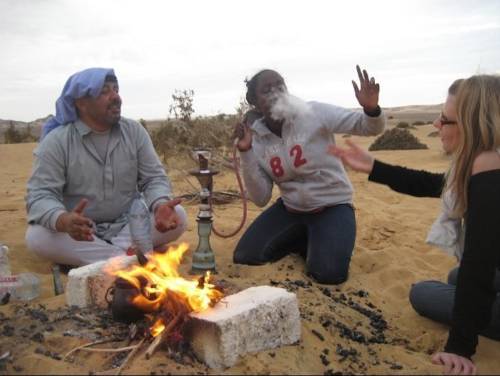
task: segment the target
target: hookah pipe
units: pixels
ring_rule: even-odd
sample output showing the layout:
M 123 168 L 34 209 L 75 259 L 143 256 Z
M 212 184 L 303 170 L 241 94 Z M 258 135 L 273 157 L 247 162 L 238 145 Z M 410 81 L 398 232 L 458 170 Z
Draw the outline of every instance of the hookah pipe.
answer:
M 212 223 L 212 230 L 214 234 L 222 238 L 229 238 L 235 236 L 243 227 L 246 220 L 247 214 L 247 199 L 246 194 L 239 171 L 239 165 L 238 161 L 236 157 L 238 138 L 235 138 L 233 145 L 233 149 L 232 153 L 233 159 L 233 166 L 237 180 L 243 205 L 243 213 L 241 222 L 235 230 L 228 234 L 224 234 L 217 230 Z M 209 201 L 212 212 L 213 211 L 212 207 L 211 196 Z
M 247 214 L 247 199 L 246 194 L 241 178 L 239 171 L 239 165 L 238 161 L 236 157 L 237 149 L 237 145 L 241 137 L 243 137 L 243 134 L 237 132 L 233 144 L 233 165 L 239 188 L 243 204 L 243 214 L 242 219 L 238 227 L 234 231 L 229 234 L 223 234 L 219 231 L 212 225 L 212 231 L 218 236 L 223 238 L 227 238 L 231 237 L 235 235 L 240 231 L 244 224 L 246 220 Z M 254 121 L 263 116 L 259 111 L 254 108 L 245 113 L 242 120 L 242 124 L 250 124 Z M 209 202 L 211 206 L 211 201 L 209 201 Z

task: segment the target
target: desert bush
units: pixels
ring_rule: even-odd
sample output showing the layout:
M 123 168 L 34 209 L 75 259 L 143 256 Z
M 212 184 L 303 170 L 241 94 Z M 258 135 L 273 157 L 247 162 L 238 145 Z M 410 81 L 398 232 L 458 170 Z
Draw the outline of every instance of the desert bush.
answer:
M 31 126 L 28 125 L 25 130 L 17 130 L 12 122 L 11 122 L 4 134 L 4 143 L 9 144 L 21 143 L 36 142 L 37 138 L 31 134 L 31 130 L 32 132 Z
M 188 122 L 178 119 L 174 119 L 166 120 L 157 130 L 153 131 L 151 135 L 155 149 L 165 159 L 178 153 L 186 152 L 194 148 L 201 147 L 212 149 L 226 146 L 229 147 L 232 145 L 232 137 L 234 126 L 237 120 L 237 115 L 228 115 L 220 114 L 215 116 L 199 117 Z
M 419 121 L 421 120 L 417 121 L 416 121 L 411 124 L 414 126 L 419 126 L 427 124 L 423 121 Z
M 408 122 L 406 122 L 400 121 L 402 122 L 398 122 L 396 126 L 398 128 L 405 129 L 410 127 Z
M 187 90 L 175 90 L 175 92 L 172 96 L 173 103 L 171 104 L 169 109 L 169 113 L 174 115 L 175 119 L 180 119 L 185 122 L 190 122 L 192 115 L 195 111 L 193 107 L 194 95 L 194 90 L 191 89 Z
M 238 106 L 236 108 L 236 113 L 240 119 L 241 118 L 242 118 L 244 114 L 250 110 L 251 108 L 251 107 L 243 96 L 241 96 L 239 102 Z
M 417 138 L 406 129 L 394 128 L 387 131 L 377 138 L 374 142 L 369 148 L 370 151 L 383 150 L 399 150 L 422 149 L 429 149 L 426 145 L 420 142 Z

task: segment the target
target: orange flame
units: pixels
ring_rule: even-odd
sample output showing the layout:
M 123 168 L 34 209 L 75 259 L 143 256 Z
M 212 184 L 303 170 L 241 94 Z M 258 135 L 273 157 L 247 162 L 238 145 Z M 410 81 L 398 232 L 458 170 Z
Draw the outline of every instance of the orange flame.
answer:
M 115 275 L 127 281 L 142 292 L 133 298 L 132 303 L 143 311 L 149 313 L 158 312 L 163 306 L 173 314 L 180 312 L 200 312 L 205 310 L 222 298 L 223 294 L 210 283 L 210 273 L 208 272 L 203 278 L 185 279 L 179 275 L 178 268 L 184 254 L 189 248 L 188 243 L 182 243 L 176 247 L 169 247 L 165 253 L 152 253 L 148 255 L 148 262 L 145 266 L 135 265 L 126 270 L 109 271 Z M 158 320 L 151 329 L 152 336 L 158 335 L 165 327 L 162 320 Z
M 152 336 L 155 337 L 161 333 L 165 328 L 165 325 L 163 324 L 163 320 L 160 319 L 156 321 L 150 329 L 150 331 Z

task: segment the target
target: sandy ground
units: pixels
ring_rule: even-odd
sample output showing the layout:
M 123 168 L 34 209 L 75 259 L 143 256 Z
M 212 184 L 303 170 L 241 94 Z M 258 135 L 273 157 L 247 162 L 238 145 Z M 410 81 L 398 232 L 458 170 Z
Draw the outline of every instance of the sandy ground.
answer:
M 408 292 L 413 282 L 429 279 L 445 280 L 448 272 L 455 264 L 454 260 L 439 250 L 425 244 L 424 239 L 428 228 L 439 211 L 439 199 L 414 198 L 398 194 L 383 186 L 368 182 L 365 175 L 349 172 L 356 191 L 354 198 L 358 228 L 349 281 L 339 286 L 323 286 L 312 281 L 304 274 L 304 262 L 294 254 L 272 264 L 256 267 L 232 265 L 232 252 L 241 233 L 228 240 L 212 236 L 211 242 L 216 254 L 219 279 L 224 279 L 241 289 L 252 286 L 273 284 L 294 291 L 298 297 L 302 320 L 302 338 L 299 344 L 245 356 L 236 366 L 224 371 L 229 374 L 319 374 L 335 372 L 365 374 L 433 374 L 440 372 L 440 368 L 431 364 L 429 355 L 442 348 L 447 336 L 447 328 L 417 315 L 408 302 Z M 43 282 L 41 297 L 27 305 L 12 302 L 0 307 L 0 356 L 9 350 L 11 355 L 7 361 L 0 361 L 0 373 L 39 374 L 57 374 L 96 373 L 110 369 L 113 365 L 112 354 L 78 352 L 68 360 L 59 359 L 69 350 L 88 341 L 68 334 L 68 330 L 78 330 L 78 326 L 61 328 L 51 322 L 57 312 L 65 309 L 64 295 L 54 297 L 50 264 L 27 251 L 24 241 L 26 218 L 24 206 L 25 185 L 31 170 L 33 144 L 0 145 L 0 239 L 10 247 L 11 268 L 14 273 L 29 271 L 37 273 Z M 434 171 L 444 171 L 449 161 L 441 153 L 439 139 L 426 136 L 433 130 L 430 124 L 411 131 L 431 149 L 414 151 L 382 151 L 374 154 L 383 161 Z M 190 374 L 215 372 L 196 361 L 178 362 L 162 350 L 148 360 L 139 354 L 122 373 L 179 373 Z M 500 343 L 481 337 L 475 360 L 480 373 L 500 374 Z M 197 183 L 184 172 L 191 166 L 187 160 L 168 160 L 168 167 L 176 195 L 180 195 L 193 190 Z M 221 230 L 235 228 L 241 217 L 241 206 L 239 201 L 216 208 L 215 225 Z M 197 243 L 196 224 L 197 205 L 186 205 L 190 220 L 189 229 L 182 238 L 194 249 Z M 215 190 L 236 189 L 235 176 L 228 172 L 216 176 Z M 262 210 L 250 204 L 248 225 Z M 351 137 L 367 148 L 375 138 Z M 180 269 L 185 273 L 190 266 L 190 250 Z M 39 309 L 45 310 L 48 321 L 33 312 Z M 337 143 L 342 144 L 344 140 L 340 136 Z M 385 320 L 387 327 L 378 325 Z

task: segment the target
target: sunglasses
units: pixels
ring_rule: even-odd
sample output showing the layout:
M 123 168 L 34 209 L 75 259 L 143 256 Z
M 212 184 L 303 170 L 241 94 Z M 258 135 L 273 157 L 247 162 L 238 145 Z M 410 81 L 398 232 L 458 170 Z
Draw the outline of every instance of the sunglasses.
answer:
M 443 126 L 446 125 L 453 125 L 457 124 L 457 121 L 448 119 L 445 115 L 441 112 L 439 119 L 438 119 L 440 124 Z

